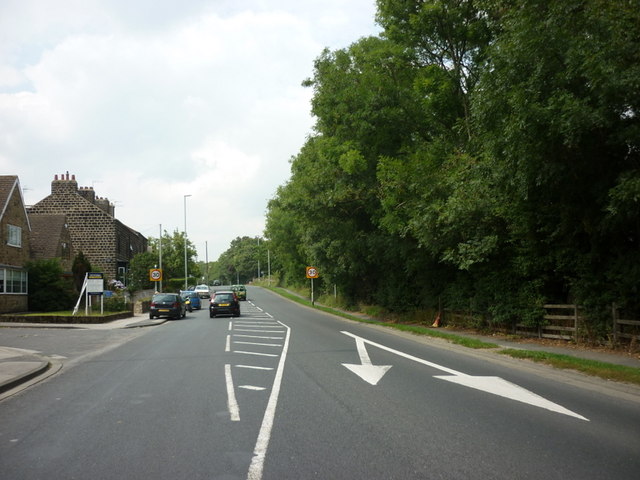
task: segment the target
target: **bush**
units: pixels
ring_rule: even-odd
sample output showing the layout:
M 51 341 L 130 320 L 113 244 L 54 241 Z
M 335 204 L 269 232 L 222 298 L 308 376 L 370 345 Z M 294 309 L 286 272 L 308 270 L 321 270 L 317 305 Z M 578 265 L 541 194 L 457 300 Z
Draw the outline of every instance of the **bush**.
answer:
M 64 273 L 58 259 L 50 259 L 48 260 L 40 260 L 29 262 L 26 266 L 28 273 L 28 310 L 39 312 L 66 310 L 73 307 L 76 294 L 73 285 L 73 279 L 64 277 Z

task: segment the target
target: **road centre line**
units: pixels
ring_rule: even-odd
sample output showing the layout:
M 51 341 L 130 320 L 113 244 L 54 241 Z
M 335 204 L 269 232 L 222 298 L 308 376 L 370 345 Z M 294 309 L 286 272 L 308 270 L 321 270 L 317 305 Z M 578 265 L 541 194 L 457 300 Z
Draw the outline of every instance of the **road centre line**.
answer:
M 226 340 L 225 352 L 229 352 L 230 350 L 230 335 L 227 335 Z
M 277 369 L 271 392 L 261 427 L 254 449 L 254 454 L 248 471 L 247 480 L 261 480 L 263 474 L 264 464 L 274 421 L 277 404 L 282 381 L 284 366 L 288 350 L 291 328 L 280 322 L 282 326 L 286 328 L 286 337 Z
M 226 381 L 227 393 L 228 398 L 227 403 L 231 421 L 240 421 L 239 408 L 235 394 L 235 393 L 231 371 L 231 365 L 225 363 L 225 377 Z
M 235 341 L 233 342 L 236 344 L 252 345 L 259 346 L 263 346 L 280 347 L 283 345 L 281 344 L 259 343 L 255 342 Z

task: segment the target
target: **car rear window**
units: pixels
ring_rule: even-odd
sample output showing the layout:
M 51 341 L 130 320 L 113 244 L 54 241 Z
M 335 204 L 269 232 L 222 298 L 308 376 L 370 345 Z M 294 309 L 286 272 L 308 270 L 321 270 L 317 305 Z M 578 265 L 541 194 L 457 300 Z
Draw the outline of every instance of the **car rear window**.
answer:
M 155 296 L 154 296 L 152 301 L 155 302 L 173 302 L 177 299 L 175 295 L 157 295 Z
M 215 301 L 219 303 L 224 302 L 231 302 L 233 298 L 234 297 L 230 294 L 217 294 L 215 297 Z

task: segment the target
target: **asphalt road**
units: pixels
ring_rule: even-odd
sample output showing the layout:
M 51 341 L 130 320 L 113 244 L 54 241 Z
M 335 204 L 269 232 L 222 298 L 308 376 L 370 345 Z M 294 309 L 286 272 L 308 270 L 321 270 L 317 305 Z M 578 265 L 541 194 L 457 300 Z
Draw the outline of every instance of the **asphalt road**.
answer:
M 64 357 L 61 373 L 0 403 L 0 478 L 12 479 L 324 479 L 636 479 L 640 470 L 640 400 L 603 382 L 526 363 L 339 319 L 292 303 L 261 289 L 249 287 L 240 318 L 209 318 L 205 310 L 190 314 L 184 319 L 138 330 L 77 332 L 42 329 L 13 331 L 24 347 Z

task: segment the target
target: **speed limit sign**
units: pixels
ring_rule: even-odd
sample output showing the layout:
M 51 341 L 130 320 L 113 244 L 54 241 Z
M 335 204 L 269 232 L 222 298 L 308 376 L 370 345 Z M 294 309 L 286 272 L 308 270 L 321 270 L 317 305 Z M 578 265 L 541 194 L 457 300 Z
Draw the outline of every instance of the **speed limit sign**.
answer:
M 306 278 L 311 278 L 309 279 L 318 278 L 318 271 L 316 267 L 308 266 L 310 267 L 306 267 Z
M 162 281 L 162 270 L 160 269 L 150 269 L 149 273 L 149 277 L 150 281 L 156 281 L 154 282 Z

